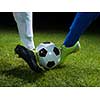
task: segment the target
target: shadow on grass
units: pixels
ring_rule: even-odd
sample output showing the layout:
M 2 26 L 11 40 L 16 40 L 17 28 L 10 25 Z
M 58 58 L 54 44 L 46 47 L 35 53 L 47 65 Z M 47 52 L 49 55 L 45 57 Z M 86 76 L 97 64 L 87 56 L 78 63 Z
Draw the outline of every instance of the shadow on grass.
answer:
M 53 73 L 50 74 L 52 75 L 56 75 L 54 76 L 59 78 L 57 79 L 61 79 L 61 81 L 57 81 L 56 78 L 51 80 L 54 80 L 51 82 L 54 82 L 54 85 L 53 83 L 47 83 L 49 84 L 53 84 L 52 86 L 65 86 L 70 87 L 68 86 L 75 87 L 85 87 L 90 86 L 88 87 L 93 86 L 100 86 L 100 69 L 96 68 L 95 67 L 95 66 L 90 67 L 78 66 L 74 64 L 66 64 L 68 65 L 64 65 L 60 66 L 60 65 L 53 69 Z M 17 86 L 21 86 L 25 85 L 27 83 L 32 83 L 39 80 L 40 79 L 41 81 L 41 77 L 44 77 L 44 73 L 46 72 L 40 73 L 36 73 L 30 70 L 26 67 L 21 66 L 16 68 L 11 69 L 7 69 L 3 71 L 2 70 L 2 74 L 8 77 L 9 79 L 9 76 L 12 80 L 12 82 L 14 77 L 17 80 L 16 78 L 22 79 L 22 83 L 21 85 L 19 84 L 21 83 L 17 84 Z M 15 83 L 13 83 L 9 86 L 13 85 L 12 86 L 16 85 Z M 55 85 L 55 80 L 58 83 L 56 84 Z M 47 78 L 49 79 L 50 77 L 48 76 Z M 46 81 L 49 82 L 51 81 Z M 41 84 L 43 84 L 42 82 Z
M 62 69 L 63 69 L 67 66 L 64 64 L 60 64 L 62 65 L 58 65 L 51 70 Z
M 15 68 L 8 70 L 2 71 L 2 75 L 3 74 L 7 76 L 10 76 L 22 79 L 24 81 L 29 82 L 27 83 L 32 83 L 39 79 L 40 78 L 45 74 L 43 73 L 37 73 L 27 69 L 28 68 L 24 69 L 26 68 L 21 68 L 17 67 L 19 68 Z M 23 66 L 22 65 L 22 67 L 23 67 Z
M 19 67 L 15 67 L 17 68 L 3 70 L 1 73 L 8 77 L 12 77 L 15 78 L 13 77 L 21 79 L 25 82 L 32 83 L 36 81 L 45 75 L 44 74 L 44 73 L 49 71 L 49 70 L 39 73 L 37 73 L 25 67 L 21 66 Z M 65 67 L 65 65 L 61 66 L 60 65 L 52 69 L 53 70 L 61 69 Z M 12 78 L 12 80 L 13 80 L 13 79 Z

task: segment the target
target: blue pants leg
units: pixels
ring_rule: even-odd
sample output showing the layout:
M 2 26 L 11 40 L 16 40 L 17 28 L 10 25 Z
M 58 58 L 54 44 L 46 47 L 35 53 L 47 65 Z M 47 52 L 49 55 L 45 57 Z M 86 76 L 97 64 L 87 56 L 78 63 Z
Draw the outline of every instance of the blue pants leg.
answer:
M 88 12 L 90 13 L 86 12 L 81 12 L 77 13 L 72 24 L 70 28 L 70 30 L 67 35 L 64 41 L 63 45 L 67 46 L 65 47 L 70 47 L 74 45 L 79 39 L 82 34 L 83 32 L 84 34 L 84 32 L 87 28 L 100 14 L 100 13 L 96 12 Z

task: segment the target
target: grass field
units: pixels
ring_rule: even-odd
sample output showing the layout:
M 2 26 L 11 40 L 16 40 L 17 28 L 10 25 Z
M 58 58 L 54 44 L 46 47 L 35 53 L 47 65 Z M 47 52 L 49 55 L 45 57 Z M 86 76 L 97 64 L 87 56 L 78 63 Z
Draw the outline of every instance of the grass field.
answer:
M 43 73 L 38 73 L 32 72 L 28 66 L 23 60 L 18 58 L 14 53 L 14 48 L 15 48 L 17 44 L 21 43 L 18 35 L 16 31 L 0 31 L 0 86 L 3 87 L 46 87 L 77 87 L 84 86 L 88 87 L 93 86 L 100 86 L 100 36 L 97 34 L 86 34 L 89 32 L 87 32 L 82 36 L 80 41 L 81 45 L 81 49 L 80 52 L 71 55 L 67 57 L 66 62 L 61 66 L 56 66 L 58 67 L 54 69 Z M 55 32 L 51 34 L 49 33 L 51 32 L 35 32 L 35 36 L 34 40 L 36 45 L 37 45 L 41 42 L 46 41 L 50 41 L 54 42 L 57 46 L 60 46 L 65 36 L 64 32 Z

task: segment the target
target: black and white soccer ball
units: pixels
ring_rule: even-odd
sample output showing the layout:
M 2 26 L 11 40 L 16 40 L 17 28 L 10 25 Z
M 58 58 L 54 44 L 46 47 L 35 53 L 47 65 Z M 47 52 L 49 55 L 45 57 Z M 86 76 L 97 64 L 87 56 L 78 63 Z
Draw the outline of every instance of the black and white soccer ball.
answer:
M 61 53 L 59 49 L 58 49 L 54 43 L 50 42 L 44 42 L 42 43 L 41 43 L 37 46 L 36 50 L 38 55 L 39 64 L 45 68 L 47 69 L 51 69 L 55 67 L 55 66 L 59 64 L 61 57 Z

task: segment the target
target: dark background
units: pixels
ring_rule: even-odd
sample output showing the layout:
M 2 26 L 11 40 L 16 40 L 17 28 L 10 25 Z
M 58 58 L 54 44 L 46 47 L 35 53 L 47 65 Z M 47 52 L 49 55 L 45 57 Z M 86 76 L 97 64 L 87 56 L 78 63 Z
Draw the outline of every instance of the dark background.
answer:
M 44 13 L 46 12 L 41 12 L 39 13 L 34 13 L 33 16 L 34 30 L 46 30 L 44 29 L 48 30 L 52 29 L 53 30 L 68 30 L 76 13 L 72 13 L 66 12 L 68 13 L 60 12 L 51 12 L 53 13 L 49 12 Z
M 34 31 L 43 30 L 59 30 L 68 31 L 69 28 L 74 18 L 76 13 L 74 12 L 34 12 L 33 15 L 33 25 Z M 5 28 L 11 29 L 16 28 L 17 30 L 16 24 L 14 20 L 13 16 L 11 12 L 0 12 L 0 29 Z M 99 31 L 100 29 L 100 17 L 98 18 L 91 24 L 87 30 L 92 31 Z

